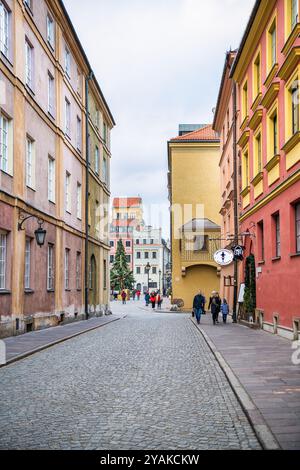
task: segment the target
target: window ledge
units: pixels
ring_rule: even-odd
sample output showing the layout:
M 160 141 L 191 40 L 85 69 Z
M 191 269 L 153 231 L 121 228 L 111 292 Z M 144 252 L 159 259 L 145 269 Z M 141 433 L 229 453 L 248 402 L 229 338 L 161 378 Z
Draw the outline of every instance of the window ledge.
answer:
M 244 130 L 237 143 L 242 148 L 244 148 L 247 143 L 248 143 L 250 135 L 250 131 L 248 130 Z
M 257 109 L 256 109 L 251 118 L 248 125 L 252 130 L 255 130 L 262 121 L 263 113 L 263 109 L 261 108 Z
M 65 289 L 66 292 L 71 292 L 71 289 Z
M 281 52 L 286 56 L 288 53 L 294 42 L 299 35 L 300 33 L 300 23 L 297 23 L 292 30 L 289 35 Z
M 281 256 L 276 257 L 272 258 L 272 262 L 280 261 L 281 260 Z
M 47 292 L 49 293 L 53 293 L 56 291 L 53 289 L 47 289 Z
M 26 89 L 31 95 L 35 96 L 35 93 L 31 87 L 26 83 L 25 84 Z
M 262 261 L 258 261 L 258 265 L 264 265 L 265 264 L 265 260 L 260 260 Z
M 300 46 L 294 46 L 290 51 L 280 69 L 278 73 L 278 75 L 282 80 L 287 81 L 293 72 L 295 68 L 298 64 L 299 63 L 300 51 Z
M 33 294 L 34 292 L 35 291 L 29 288 L 28 289 L 24 289 L 24 293 L 27 294 Z
M 1 173 L 2 171 L 3 173 L 11 178 L 13 178 L 13 175 L 2 169 L 0 169 Z
M 256 97 L 251 107 L 251 108 L 254 113 L 256 109 L 260 103 L 262 95 L 262 92 L 259 92 Z
M 11 67 L 13 67 L 13 64 L 9 57 L 6 56 L 5 53 L 4 54 L 1 50 L 1 59 L 2 57 L 4 58 L 4 62 L 8 62 Z
M 280 159 L 280 154 L 276 154 L 268 161 L 264 168 L 269 172 L 279 163 Z
M 11 293 L 11 291 L 10 290 L 2 289 L 0 291 L 0 295 L 10 295 Z
M 247 186 L 242 190 L 241 195 L 242 197 L 246 197 L 250 192 L 250 186 Z
M 249 118 L 248 114 L 243 120 L 241 124 L 240 129 L 242 131 L 247 127 L 249 119 Z
M 264 86 L 268 88 L 272 81 L 276 75 L 279 66 L 278 63 L 275 63 L 270 70 L 264 83 Z
M 297 131 L 284 145 L 282 148 L 282 149 L 285 153 L 289 153 L 300 141 L 300 131 Z
M 300 252 L 296 253 L 290 254 L 290 257 L 293 258 L 300 257 Z
M 255 187 L 263 178 L 263 173 L 262 171 L 256 174 L 256 175 L 251 182 L 251 185 L 252 183 Z

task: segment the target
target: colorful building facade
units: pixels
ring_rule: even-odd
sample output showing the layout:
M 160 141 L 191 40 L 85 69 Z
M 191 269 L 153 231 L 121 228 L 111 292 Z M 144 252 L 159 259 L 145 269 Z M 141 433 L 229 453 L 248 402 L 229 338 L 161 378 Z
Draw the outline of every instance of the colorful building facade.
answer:
M 86 147 L 86 102 L 85 83 L 92 70 L 63 4 L 60 0 L 48 1 L 44 0 L 34 1 L 9 0 L 0 3 L 1 27 L 0 46 L 1 50 L 0 75 L 0 230 L 0 336 L 7 336 L 56 325 L 63 321 L 71 321 L 82 317 L 85 312 L 85 252 L 86 229 L 85 219 L 87 154 Z M 105 219 L 100 210 L 102 203 L 109 203 L 109 133 L 115 123 L 95 77 L 91 77 L 88 84 L 90 106 L 89 123 L 90 144 L 89 159 L 89 251 L 88 255 L 89 277 L 88 307 L 90 314 L 101 314 L 108 310 L 108 273 L 106 267 L 109 254 L 108 234 L 99 230 L 99 219 Z M 45 244 L 40 248 L 34 237 L 40 220 L 46 232 Z M 99 162 L 95 163 L 91 157 L 97 145 L 99 152 Z
M 228 51 L 226 56 L 216 109 L 214 117 L 213 129 L 220 135 L 220 161 L 219 161 L 221 185 L 221 205 L 220 213 L 222 218 L 221 227 L 221 247 L 231 249 L 234 244 L 234 142 L 234 123 L 235 109 L 234 84 L 233 80 L 229 77 L 232 64 L 236 55 L 236 51 Z M 221 298 L 227 300 L 231 310 L 233 309 L 234 295 L 234 263 L 221 267 L 220 290 Z
M 298 296 L 300 285 L 300 132 L 299 123 L 300 34 L 299 11 L 299 0 L 269 0 L 256 2 L 231 72 L 238 88 L 239 126 L 238 142 L 241 162 L 241 176 L 240 187 L 242 201 L 240 219 L 240 232 L 249 235 L 244 237 L 245 253 L 245 260 L 240 273 L 245 277 L 246 261 L 251 259 L 252 273 L 252 282 L 256 283 L 256 320 L 264 329 L 292 339 L 298 337 L 300 328 L 300 304 Z
M 219 291 L 220 285 L 220 279 L 219 270 L 214 260 L 213 254 L 220 246 L 221 217 L 219 213 L 220 207 L 219 189 L 220 181 L 219 166 L 219 157 L 220 141 L 219 137 L 212 129 L 212 125 L 205 125 L 194 131 L 177 137 L 168 141 L 168 164 L 169 168 L 168 181 L 171 218 L 171 254 L 172 276 L 172 295 L 173 301 L 180 300 L 184 303 L 183 309 L 188 311 L 192 309 L 194 297 L 201 289 L 207 300 L 213 290 Z

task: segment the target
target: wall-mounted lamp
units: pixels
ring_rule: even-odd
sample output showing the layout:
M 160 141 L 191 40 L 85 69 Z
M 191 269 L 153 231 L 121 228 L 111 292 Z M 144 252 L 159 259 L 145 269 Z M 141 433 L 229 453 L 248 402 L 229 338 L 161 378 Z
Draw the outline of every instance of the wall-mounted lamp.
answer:
M 26 215 L 25 213 L 21 212 L 20 212 L 19 216 L 18 227 L 18 231 L 20 231 L 24 230 L 23 224 L 29 219 L 31 218 L 35 218 L 36 219 L 39 226 L 39 227 L 35 232 L 34 231 L 37 244 L 40 248 L 44 245 L 46 236 L 46 232 L 47 233 L 45 229 L 43 229 L 44 221 L 33 215 Z

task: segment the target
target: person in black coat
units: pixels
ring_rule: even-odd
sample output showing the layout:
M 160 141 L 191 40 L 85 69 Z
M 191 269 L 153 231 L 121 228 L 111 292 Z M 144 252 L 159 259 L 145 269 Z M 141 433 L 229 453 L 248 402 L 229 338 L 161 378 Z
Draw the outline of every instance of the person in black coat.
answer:
M 200 291 L 194 298 L 193 304 L 193 308 L 196 318 L 198 324 L 200 324 L 201 316 L 203 312 L 204 308 L 205 300 Z
M 221 307 L 221 299 L 219 295 L 216 291 L 213 291 L 209 303 L 209 310 L 211 307 L 211 311 L 213 320 L 213 324 L 219 323 L 218 321 L 218 317 Z

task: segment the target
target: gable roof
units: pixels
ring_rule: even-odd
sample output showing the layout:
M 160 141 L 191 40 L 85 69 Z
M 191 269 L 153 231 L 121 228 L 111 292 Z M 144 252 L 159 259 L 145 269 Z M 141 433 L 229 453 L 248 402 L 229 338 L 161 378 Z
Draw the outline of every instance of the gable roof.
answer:
M 189 142 L 219 142 L 220 140 L 219 135 L 212 129 L 212 125 L 211 124 L 207 124 L 207 125 L 187 134 L 173 138 L 172 137 L 171 142 L 180 142 L 184 141 Z
M 211 230 L 221 230 L 221 227 L 209 219 L 205 218 L 199 218 L 197 219 L 195 218 L 190 221 L 182 226 L 182 231 L 192 231 Z
M 114 198 L 113 203 L 113 208 L 123 208 L 140 207 L 142 203 L 142 198 L 140 197 L 129 197 L 127 198 Z

